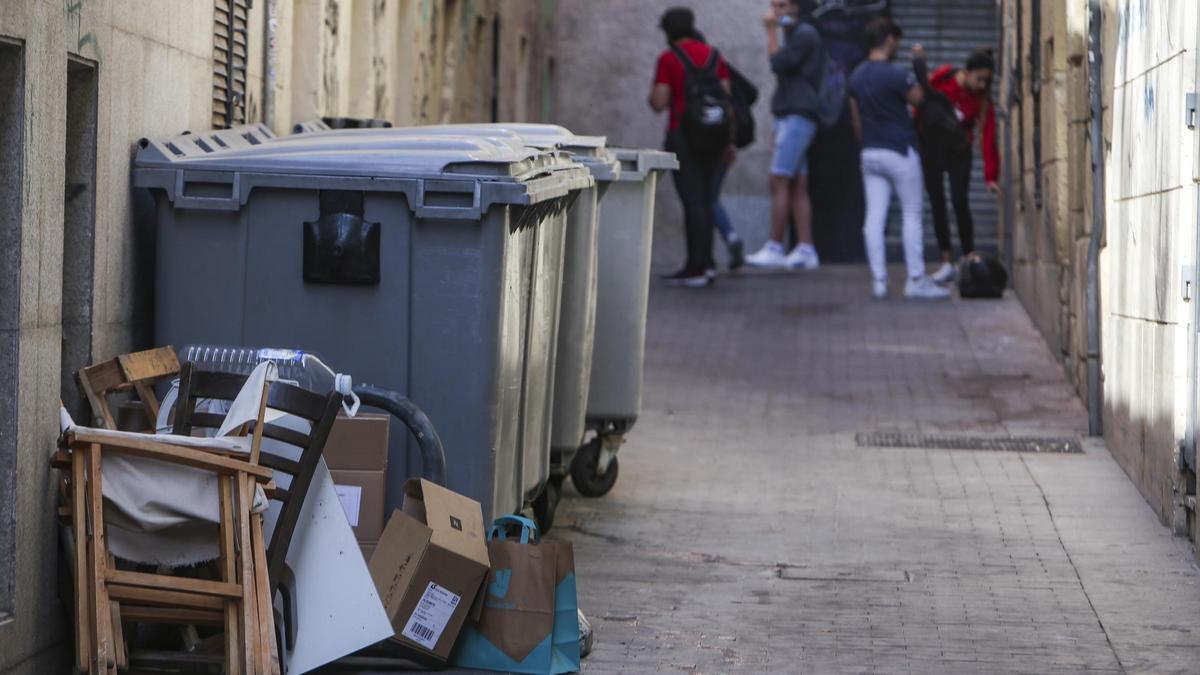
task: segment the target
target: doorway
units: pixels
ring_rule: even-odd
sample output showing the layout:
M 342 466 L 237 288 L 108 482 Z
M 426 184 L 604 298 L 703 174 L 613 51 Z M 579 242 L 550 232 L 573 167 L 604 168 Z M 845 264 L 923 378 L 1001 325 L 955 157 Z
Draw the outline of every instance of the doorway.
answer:
M 23 136 L 24 122 L 23 52 L 21 44 L 0 37 L 0 625 L 12 615 L 14 591 L 16 484 L 19 388 L 18 377 L 18 352 L 20 328 L 20 287 L 22 228 Z
M 64 139 L 65 173 L 63 224 L 61 321 L 62 337 L 60 395 L 68 410 L 76 420 L 88 420 L 88 407 L 74 382 L 74 374 L 92 361 L 92 331 L 94 286 L 97 75 L 95 63 L 70 56 L 67 63 L 66 126 Z

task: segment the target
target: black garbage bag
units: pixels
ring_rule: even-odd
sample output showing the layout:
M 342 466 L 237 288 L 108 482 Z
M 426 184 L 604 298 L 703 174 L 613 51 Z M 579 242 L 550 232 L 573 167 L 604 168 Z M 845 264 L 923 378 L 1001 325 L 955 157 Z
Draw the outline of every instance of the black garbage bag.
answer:
M 959 290 L 961 298 L 972 299 L 996 299 L 1002 297 L 1008 282 L 1008 273 L 1004 266 L 995 257 L 985 254 L 973 253 L 961 260 L 959 274 Z

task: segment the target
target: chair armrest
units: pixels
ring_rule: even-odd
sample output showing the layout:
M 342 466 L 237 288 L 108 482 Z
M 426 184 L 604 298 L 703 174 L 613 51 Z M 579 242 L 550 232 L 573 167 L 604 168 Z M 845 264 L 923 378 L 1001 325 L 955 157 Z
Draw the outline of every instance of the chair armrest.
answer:
M 97 444 L 105 451 L 163 461 L 228 475 L 244 472 L 259 482 L 265 483 L 273 479 L 273 471 L 265 467 L 193 447 L 186 447 L 150 440 L 150 434 L 146 439 L 130 437 L 115 438 L 85 429 L 70 429 L 63 436 L 64 445 L 74 450 L 84 449 Z

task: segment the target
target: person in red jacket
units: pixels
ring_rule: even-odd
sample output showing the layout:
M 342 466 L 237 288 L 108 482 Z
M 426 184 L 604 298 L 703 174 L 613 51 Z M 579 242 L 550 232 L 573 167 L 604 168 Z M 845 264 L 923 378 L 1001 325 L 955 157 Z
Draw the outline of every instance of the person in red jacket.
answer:
M 918 111 L 918 123 L 925 181 L 943 264 L 932 277 L 939 283 L 950 283 L 956 276 L 945 198 L 944 175 L 949 175 L 951 197 L 963 256 L 975 252 L 974 227 L 969 205 L 969 187 L 972 164 L 972 146 L 978 138 L 983 153 L 985 182 L 988 190 L 998 197 L 1002 193 L 998 180 L 1000 163 L 996 140 L 996 119 L 991 97 L 991 83 L 996 69 L 991 50 L 977 50 L 968 57 L 964 69 L 944 64 L 928 76 L 924 50 L 920 44 L 913 47 L 914 69 L 927 94 L 926 101 Z
M 726 92 L 730 92 L 730 71 L 723 57 L 699 37 L 692 10 L 681 7 L 669 8 L 662 16 L 660 26 L 667 38 L 669 47 L 660 54 L 648 105 L 657 113 L 669 112 L 665 148 L 676 155 L 680 166 L 673 174 L 675 186 L 683 207 L 687 256 L 683 270 L 665 277 L 668 284 L 700 289 L 714 284 L 716 267 L 713 256 L 714 205 L 717 201 L 718 185 L 716 178 L 722 164 L 731 162 L 733 150 L 731 145 L 722 156 L 710 156 L 691 147 L 683 125 L 687 110 L 687 69 L 680 56 L 687 58 L 695 68 L 712 67 Z

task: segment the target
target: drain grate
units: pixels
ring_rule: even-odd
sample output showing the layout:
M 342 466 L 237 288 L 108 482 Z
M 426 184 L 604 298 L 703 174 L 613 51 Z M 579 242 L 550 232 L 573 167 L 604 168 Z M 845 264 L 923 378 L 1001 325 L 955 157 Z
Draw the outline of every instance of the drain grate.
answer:
M 856 435 L 857 447 L 965 450 L 1050 454 L 1082 454 L 1083 449 L 1078 439 L 1072 438 L 998 436 L 968 436 L 932 435 L 886 432 L 863 432 Z

